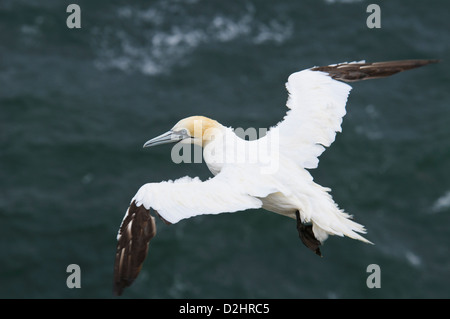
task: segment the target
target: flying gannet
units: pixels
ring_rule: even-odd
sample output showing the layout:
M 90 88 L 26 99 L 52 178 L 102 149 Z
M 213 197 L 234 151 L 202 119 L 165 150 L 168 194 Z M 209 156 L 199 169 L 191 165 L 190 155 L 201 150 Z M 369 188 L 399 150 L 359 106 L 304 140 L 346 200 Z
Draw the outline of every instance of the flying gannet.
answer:
M 150 241 L 156 234 L 155 218 L 149 213 L 154 213 L 167 224 L 173 224 L 190 217 L 205 214 L 215 214 L 261 208 L 295 219 L 300 240 L 316 254 L 321 255 L 319 247 L 330 235 L 347 236 L 367 243 L 371 243 L 359 234 L 366 234 L 365 227 L 357 223 L 334 202 L 329 189 L 315 183 L 308 169 L 317 168 L 320 154 L 335 140 L 336 132 L 340 132 L 342 119 L 346 113 L 346 103 L 351 86 L 340 81 L 349 82 L 386 77 L 396 73 L 436 62 L 436 60 L 405 60 L 373 63 L 358 62 L 343 63 L 320 67 L 315 67 L 291 74 L 286 85 L 289 96 L 287 102 L 288 111 L 282 121 L 270 129 L 264 137 L 250 141 L 239 138 L 232 128 L 224 126 L 216 121 L 202 116 L 193 116 L 181 120 L 168 132 L 146 142 L 144 147 L 177 142 L 200 145 L 203 149 L 203 158 L 214 177 L 202 182 L 197 178 L 184 177 L 177 180 L 144 184 L 134 196 L 121 224 L 117 237 L 117 247 L 114 270 L 114 292 L 118 295 L 136 279 L 146 257 Z

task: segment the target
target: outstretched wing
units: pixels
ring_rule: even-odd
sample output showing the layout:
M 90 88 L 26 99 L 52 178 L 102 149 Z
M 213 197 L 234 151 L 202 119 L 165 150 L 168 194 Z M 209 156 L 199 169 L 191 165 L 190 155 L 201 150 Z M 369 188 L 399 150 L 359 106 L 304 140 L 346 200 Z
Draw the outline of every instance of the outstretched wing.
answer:
M 198 177 L 194 178 L 184 177 L 175 181 L 170 181 L 158 183 L 150 183 L 143 185 L 137 193 L 134 198 L 138 206 L 142 205 L 147 209 L 151 208 L 157 211 L 160 216 L 166 221 L 172 224 L 184 219 L 199 215 L 241 211 L 246 209 L 259 208 L 262 206 L 262 201 L 256 197 L 264 197 L 271 192 L 276 190 L 272 185 L 259 185 L 257 181 L 252 180 L 252 176 L 244 171 L 240 173 L 239 166 L 232 169 L 224 168 L 214 177 L 202 182 Z
M 203 182 L 198 178 L 184 177 L 175 181 L 167 181 L 159 183 L 150 183 L 142 186 L 132 200 L 121 225 L 117 237 L 117 247 L 114 271 L 114 291 L 117 296 L 136 279 L 146 258 L 150 240 L 155 236 L 156 232 L 155 218 L 150 215 L 151 210 L 164 221 L 169 224 L 175 223 L 183 219 L 203 214 L 217 214 L 227 212 L 233 212 L 262 207 L 262 201 L 254 196 L 264 197 L 273 190 L 269 187 L 258 185 L 249 178 L 245 179 L 238 171 L 225 169 L 213 178 Z M 252 190 L 250 195 L 248 189 Z
M 316 168 L 318 164 L 318 158 L 328 146 L 332 144 L 335 139 L 336 133 L 341 131 L 342 119 L 346 113 L 346 103 L 351 87 L 341 81 L 352 82 L 362 80 L 386 77 L 396 73 L 439 61 L 436 60 L 405 60 L 397 61 L 371 63 L 359 62 L 345 63 L 313 68 L 291 74 L 286 85 L 289 95 L 287 103 L 288 111 L 282 122 L 270 130 L 278 130 L 281 152 L 293 159 L 301 166 L 309 169 Z

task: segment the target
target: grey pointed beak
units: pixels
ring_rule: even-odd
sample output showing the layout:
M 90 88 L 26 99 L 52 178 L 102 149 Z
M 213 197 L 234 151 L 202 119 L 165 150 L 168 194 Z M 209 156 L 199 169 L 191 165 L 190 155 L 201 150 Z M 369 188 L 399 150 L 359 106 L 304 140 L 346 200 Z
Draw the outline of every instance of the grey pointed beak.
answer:
M 171 143 L 175 143 L 187 137 L 186 135 L 171 130 L 146 142 L 143 146 L 143 148 L 154 146 L 158 145 Z

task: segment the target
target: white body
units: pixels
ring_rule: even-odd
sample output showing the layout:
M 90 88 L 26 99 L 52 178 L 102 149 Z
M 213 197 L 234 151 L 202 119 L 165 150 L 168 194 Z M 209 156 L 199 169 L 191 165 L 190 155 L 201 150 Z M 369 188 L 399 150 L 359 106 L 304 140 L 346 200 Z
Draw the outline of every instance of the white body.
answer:
M 168 222 L 175 223 L 182 219 L 201 214 L 213 214 L 238 211 L 253 208 L 261 208 L 293 218 L 298 209 L 302 221 L 312 223 L 315 237 L 322 242 L 330 235 L 346 236 L 367 242 L 359 233 L 366 233 L 363 226 L 349 219 L 349 215 L 340 210 L 333 200 L 328 189 L 316 184 L 307 169 L 317 168 L 319 155 L 334 141 L 336 133 L 341 130 L 342 117 L 346 114 L 345 106 L 351 86 L 332 79 L 325 73 L 309 70 L 305 70 L 291 75 L 286 86 L 290 94 L 287 105 L 290 109 L 282 122 L 270 129 L 265 137 L 252 141 L 247 141 L 240 138 L 231 129 L 218 124 L 213 127 L 207 140 L 202 142 L 204 159 L 208 167 L 215 177 L 204 182 L 196 178 L 185 177 L 173 182 L 151 183 L 144 185 L 133 199 L 139 205 L 143 204 L 148 209 L 153 208 Z
M 214 177 L 203 182 L 198 178 L 183 177 L 177 180 L 158 183 L 149 183 L 142 186 L 132 200 L 119 229 L 114 272 L 114 291 L 119 295 L 138 275 L 147 254 L 150 241 L 156 234 L 154 211 L 166 222 L 172 223 L 201 214 L 215 214 L 261 208 L 292 218 L 298 218 L 296 225 L 301 241 L 317 254 L 321 255 L 319 246 L 330 235 L 346 236 L 369 243 L 360 233 L 366 233 L 363 226 L 351 220 L 350 216 L 337 207 L 330 194 L 330 190 L 315 183 L 308 170 L 317 168 L 320 154 L 334 141 L 337 132 L 341 131 L 342 119 L 346 113 L 345 107 L 351 87 L 339 81 L 349 82 L 386 77 L 390 75 L 438 61 L 434 60 L 404 60 L 371 63 L 355 62 L 316 67 L 292 74 L 285 85 L 290 95 L 287 102 L 288 111 L 283 120 L 260 139 L 249 141 L 239 138 L 231 128 L 227 128 L 216 121 L 202 116 L 193 116 L 181 120 L 169 131 L 146 142 L 143 147 L 175 142 L 199 145 L 203 147 L 203 158 Z M 312 223 L 311 227 L 302 223 Z

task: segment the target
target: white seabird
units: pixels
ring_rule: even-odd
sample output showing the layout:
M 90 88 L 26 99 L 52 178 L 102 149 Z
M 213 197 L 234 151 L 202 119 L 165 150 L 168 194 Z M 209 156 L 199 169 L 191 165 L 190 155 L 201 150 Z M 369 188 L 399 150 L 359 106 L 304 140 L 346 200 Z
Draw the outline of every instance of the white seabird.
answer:
M 144 184 L 133 198 L 120 227 L 117 237 L 118 242 L 114 270 L 114 292 L 118 295 L 135 280 L 139 273 L 147 254 L 149 243 L 156 233 L 155 218 L 151 215 L 151 211 L 169 225 L 190 217 L 205 214 L 215 214 L 261 208 L 295 219 L 299 236 L 303 243 L 317 254 L 321 255 L 319 247 L 330 235 L 347 236 L 367 243 L 371 242 L 360 235 L 366 233 L 365 228 L 351 219 L 350 215 L 341 210 L 333 200 L 329 189 L 316 184 L 308 170 L 318 167 L 318 157 L 335 140 L 336 132 L 340 132 L 342 119 L 346 113 L 345 107 L 351 87 L 341 81 L 349 82 L 383 77 L 438 61 L 435 60 L 404 60 L 376 63 L 354 62 L 307 69 L 290 75 L 286 87 L 289 93 L 287 114 L 282 121 L 270 129 L 264 137 L 250 142 L 239 138 L 232 129 L 204 116 L 193 116 L 181 120 L 169 131 L 145 143 L 144 147 L 176 142 L 197 144 L 203 147 L 203 158 L 214 177 L 202 182 L 197 178 L 184 177 L 178 180 Z

